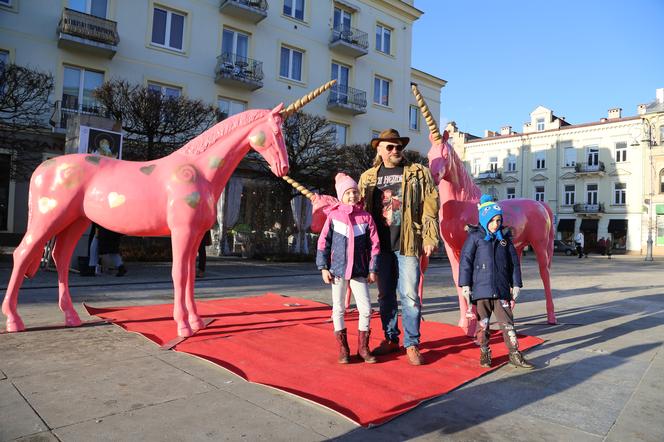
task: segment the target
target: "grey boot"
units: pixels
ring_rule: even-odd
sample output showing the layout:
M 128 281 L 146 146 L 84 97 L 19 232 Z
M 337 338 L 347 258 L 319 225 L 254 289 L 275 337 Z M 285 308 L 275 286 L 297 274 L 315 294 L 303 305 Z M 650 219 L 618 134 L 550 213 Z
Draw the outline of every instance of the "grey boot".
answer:
M 488 368 L 491 367 L 491 352 L 490 348 L 486 347 L 488 348 L 481 348 L 480 365 L 482 367 Z
M 534 365 L 524 358 L 520 351 L 514 351 L 509 353 L 509 360 L 512 365 L 519 368 L 532 369 L 534 368 Z

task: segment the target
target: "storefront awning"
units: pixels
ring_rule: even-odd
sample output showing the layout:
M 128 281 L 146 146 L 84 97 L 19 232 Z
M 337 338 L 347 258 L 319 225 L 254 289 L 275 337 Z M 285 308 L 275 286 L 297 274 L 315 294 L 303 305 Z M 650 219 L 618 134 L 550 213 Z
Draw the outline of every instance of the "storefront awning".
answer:
M 597 232 L 598 226 L 598 219 L 583 219 L 580 226 L 579 230 L 581 231 L 588 232 Z
M 564 232 L 574 232 L 576 219 L 560 219 L 558 222 L 557 231 Z
M 612 219 L 609 221 L 608 228 L 608 233 L 623 232 L 627 232 L 628 220 L 620 219 Z

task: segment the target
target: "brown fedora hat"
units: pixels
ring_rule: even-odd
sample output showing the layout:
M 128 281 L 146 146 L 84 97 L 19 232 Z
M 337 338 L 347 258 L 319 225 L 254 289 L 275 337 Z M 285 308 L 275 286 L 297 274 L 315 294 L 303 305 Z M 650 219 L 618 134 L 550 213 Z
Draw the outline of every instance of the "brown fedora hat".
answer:
M 397 141 L 401 143 L 404 148 L 410 141 L 409 137 L 401 137 L 399 133 L 396 129 L 389 128 L 384 130 L 380 133 L 378 137 L 371 139 L 371 147 L 376 148 L 378 143 L 382 141 Z

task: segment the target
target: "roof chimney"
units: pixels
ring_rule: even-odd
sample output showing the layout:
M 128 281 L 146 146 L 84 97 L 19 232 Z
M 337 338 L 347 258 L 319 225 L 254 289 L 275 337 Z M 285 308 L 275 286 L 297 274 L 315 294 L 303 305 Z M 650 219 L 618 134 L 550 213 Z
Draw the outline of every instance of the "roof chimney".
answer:
M 637 114 L 639 115 L 643 115 L 645 114 L 647 109 L 647 105 L 645 104 L 639 104 L 637 107 Z
M 656 89 L 656 99 L 659 104 L 664 103 L 664 88 L 660 88 Z
M 613 108 L 608 110 L 608 119 L 617 119 L 621 118 L 621 114 L 622 108 Z
M 500 131 L 500 135 L 511 135 L 512 131 L 512 127 L 510 126 L 503 126 Z
M 494 137 L 498 134 L 494 131 L 488 130 L 485 130 L 484 133 L 484 138 Z

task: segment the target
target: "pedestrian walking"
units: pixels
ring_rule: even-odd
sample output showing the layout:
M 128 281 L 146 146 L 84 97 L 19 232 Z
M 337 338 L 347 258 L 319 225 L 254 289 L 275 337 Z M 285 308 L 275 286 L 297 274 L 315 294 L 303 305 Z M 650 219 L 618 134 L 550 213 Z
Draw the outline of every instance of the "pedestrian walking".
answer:
M 583 257 L 585 248 L 584 249 L 585 244 L 585 240 L 584 235 L 582 231 L 579 231 L 575 237 L 575 243 L 578 256 L 579 259 Z M 585 255 L 587 259 L 587 252 Z

